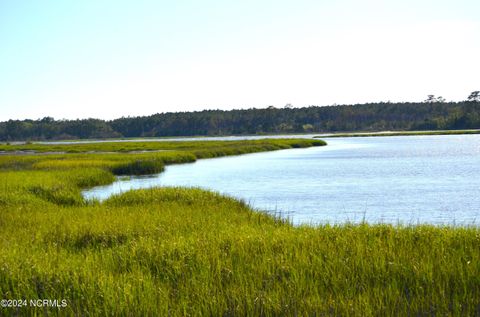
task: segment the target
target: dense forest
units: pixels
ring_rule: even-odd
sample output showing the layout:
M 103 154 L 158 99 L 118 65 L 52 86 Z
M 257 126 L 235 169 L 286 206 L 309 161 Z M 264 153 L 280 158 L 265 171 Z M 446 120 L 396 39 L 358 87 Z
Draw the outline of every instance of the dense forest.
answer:
M 94 119 L 70 120 L 58 120 L 48 117 L 38 120 L 11 120 L 0 123 L 0 141 L 25 140 L 46 140 L 127 137 L 201 136 L 288 133 L 309 133 L 351 131 L 413 130 L 460 129 L 480 128 L 480 105 L 479 98 L 474 98 L 461 102 L 446 102 L 441 98 L 430 97 L 427 101 L 414 103 L 393 103 L 387 102 L 350 105 L 294 108 L 289 106 L 282 108 L 269 107 L 264 109 L 230 110 L 209 110 L 193 112 L 162 113 L 140 117 L 124 117 L 109 121 Z

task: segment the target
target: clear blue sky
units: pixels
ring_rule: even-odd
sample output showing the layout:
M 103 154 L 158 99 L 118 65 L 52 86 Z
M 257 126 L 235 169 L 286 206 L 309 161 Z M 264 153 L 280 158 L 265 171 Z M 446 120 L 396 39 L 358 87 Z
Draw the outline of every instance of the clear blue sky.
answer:
M 244 1 L 182 0 L 177 1 L 37 0 L 0 0 L 0 120 L 52 117 L 69 119 L 91 117 L 109 119 L 124 116 L 147 115 L 160 112 L 276 106 L 281 107 L 288 103 L 298 106 L 383 101 L 417 101 L 425 99 L 427 94 L 441 95 L 448 100 L 464 100 L 472 90 L 480 90 L 480 0 L 405 0 L 401 1 L 347 0 Z

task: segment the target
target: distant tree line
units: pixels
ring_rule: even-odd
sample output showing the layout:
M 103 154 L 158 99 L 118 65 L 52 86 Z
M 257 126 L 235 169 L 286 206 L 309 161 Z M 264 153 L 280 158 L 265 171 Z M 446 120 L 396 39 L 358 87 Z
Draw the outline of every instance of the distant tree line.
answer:
M 58 120 L 48 117 L 38 120 L 11 120 L 0 123 L 0 141 L 25 140 L 85 139 L 92 138 L 186 136 L 207 136 L 284 133 L 317 133 L 347 131 L 415 130 L 462 129 L 480 128 L 480 92 L 472 92 L 467 101 L 457 102 L 446 102 L 443 98 L 431 95 L 423 102 L 390 103 L 386 102 L 351 105 L 293 108 L 289 106 L 282 108 L 269 107 L 264 109 L 230 110 L 209 110 L 193 112 L 162 113 L 140 117 L 124 117 L 109 121 L 94 119 L 72 120 Z

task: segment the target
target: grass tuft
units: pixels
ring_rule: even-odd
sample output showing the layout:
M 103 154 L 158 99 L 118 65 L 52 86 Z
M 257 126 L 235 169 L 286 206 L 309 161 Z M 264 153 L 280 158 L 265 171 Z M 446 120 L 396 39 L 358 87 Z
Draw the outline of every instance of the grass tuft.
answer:
M 136 161 L 120 164 L 112 168 L 112 172 L 116 175 L 143 175 L 161 173 L 164 169 L 164 165 L 162 161 L 156 161 L 134 160 Z

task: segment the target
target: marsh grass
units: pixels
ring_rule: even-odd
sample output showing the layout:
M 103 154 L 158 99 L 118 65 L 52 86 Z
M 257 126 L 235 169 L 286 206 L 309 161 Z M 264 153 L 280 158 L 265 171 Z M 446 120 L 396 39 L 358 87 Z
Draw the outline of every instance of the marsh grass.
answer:
M 130 152 L 173 151 L 190 151 L 197 150 L 214 153 L 218 151 L 240 151 L 246 153 L 251 152 L 246 149 L 257 147 L 257 151 L 270 149 L 277 149 L 295 147 L 301 147 L 317 145 L 325 145 L 325 142 L 320 140 L 296 139 L 261 139 L 259 140 L 227 141 L 150 141 L 128 142 L 110 142 L 59 144 L 41 144 L 37 143 L 21 144 L 0 144 L 0 151 L 12 152 L 13 151 L 33 151 L 39 153 L 51 152 L 54 153 L 60 152 L 75 153 L 87 153 L 91 154 L 97 152 L 105 153 L 112 152 L 126 153 Z
M 0 293 L 2 298 L 51 299 L 68 299 L 68 308 L 0 308 L 0 315 L 153 316 L 216 316 L 333 315 L 337 316 L 440 315 L 480 315 L 480 230 L 476 227 L 450 227 L 352 224 L 293 227 L 288 221 L 254 210 L 244 202 L 196 188 L 157 188 L 133 191 L 111 197 L 103 202 L 84 202 L 80 196 L 80 188 L 113 182 L 113 167 L 143 159 L 155 159 L 166 164 L 191 160 L 201 156 L 234 155 L 247 150 L 219 147 L 210 151 L 204 143 L 201 148 L 178 153 L 164 152 L 141 154 L 78 154 L 18 157 L 20 165 L 13 164 L 11 158 L 0 157 Z M 248 144 L 248 150 L 259 150 L 256 145 Z

